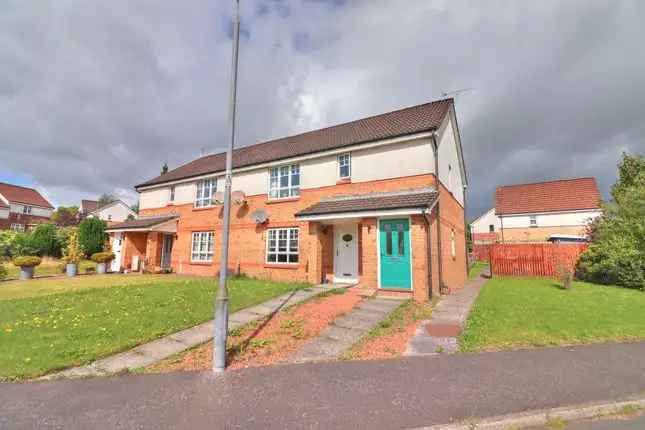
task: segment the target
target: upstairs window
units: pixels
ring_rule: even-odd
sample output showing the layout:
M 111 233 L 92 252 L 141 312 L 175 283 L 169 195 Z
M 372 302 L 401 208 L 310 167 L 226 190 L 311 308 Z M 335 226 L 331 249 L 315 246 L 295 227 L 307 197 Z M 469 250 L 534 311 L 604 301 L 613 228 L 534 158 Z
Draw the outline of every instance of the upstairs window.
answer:
M 532 228 L 536 228 L 537 226 L 537 217 L 535 215 L 531 215 L 530 218 L 530 227 Z
M 174 202 L 175 198 L 175 186 L 171 186 L 170 189 L 169 201 L 172 202 Z
M 32 212 L 32 207 L 30 206 L 23 206 L 23 213 L 26 214 L 31 214 Z
M 293 165 L 288 165 L 272 168 L 270 169 L 269 192 L 269 199 L 279 199 L 299 196 L 300 174 L 299 165 L 295 164 Z
M 348 153 L 344 154 L 338 155 L 339 175 L 340 179 L 346 179 L 351 177 L 351 155 Z
M 216 191 L 216 179 L 208 179 L 197 182 L 196 186 L 196 190 L 195 207 L 207 207 L 213 205 L 213 197 Z
M 496 230 L 495 229 L 494 224 L 490 224 L 489 227 L 489 232 L 492 233 Z

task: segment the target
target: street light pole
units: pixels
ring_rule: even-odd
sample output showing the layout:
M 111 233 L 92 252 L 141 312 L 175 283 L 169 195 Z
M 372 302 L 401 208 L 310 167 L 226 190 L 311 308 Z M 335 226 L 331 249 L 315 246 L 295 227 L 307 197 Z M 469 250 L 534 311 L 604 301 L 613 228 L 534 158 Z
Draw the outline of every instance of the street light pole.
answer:
M 232 68 L 229 108 L 229 140 L 226 155 L 226 165 L 224 199 L 223 222 L 218 291 L 215 300 L 214 338 L 213 353 L 213 373 L 223 373 L 226 367 L 226 345 L 228 326 L 228 302 L 227 279 L 231 197 L 232 167 L 232 155 L 235 141 L 236 129 L 236 99 L 240 21 L 239 0 L 235 0 L 235 5 L 233 35 Z

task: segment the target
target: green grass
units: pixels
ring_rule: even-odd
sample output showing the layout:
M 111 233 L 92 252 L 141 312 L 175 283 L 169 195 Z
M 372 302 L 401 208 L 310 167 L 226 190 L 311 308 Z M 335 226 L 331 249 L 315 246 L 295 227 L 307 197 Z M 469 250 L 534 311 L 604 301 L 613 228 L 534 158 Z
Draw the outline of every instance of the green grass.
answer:
M 34 276 L 43 276 L 62 275 L 61 266 L 63 264 L 61 260 L 55 260 L 45 259 L 39 266 L 35 267 Z M 19 279 L 20 268 L 14 265 L 10 261 L 3 264 L 7 270 L 7 279 Z M 87 268 L 96 268 L 96 263 L 90 260 L 84 260 L 79 263 L 79 273 L 84 273 Z M 1 287 L 5 284 L 0 284 Z
M 129 277 L 140 281 L 128 284 L 123 277 L 109 275 L 104 277 L 86 277 L 90 279 L 112 278 L 112 286 L 103 284 L 103 288 L 87 288 L 82 290 L 36 297 L 0 301 L 0 379 L 18 379 L 34 377 L 59 369 L 82 364 L 131 348 L 137 345 L 203 322 L 213 318 L 213 298 L 217 283 L 211 278 L 199 278 L 170 275 L 162 276 L 136 275 Z M 307 285 L 270 282 L 243 278 L 230 280 L 229 308 L 231 312 L 262 302 L 270 298 Z
M 542 346 L 612 341 L 645 340 L 645 293 L 640 291 L 573 281 L 572 290 L 564 290 L 551 279 L 526 278 L 494 278 L 487 282 L 477 299 L 467 323 L 467 327 L 460 339 L 461 350 L 468 351 L 505 349 L 519 347 Z
M 476 261 L 469 269 L 468 275 L 468 279 L 471 280 L 479 276 L 484 269 L 488 267 L 488 262 L 482 261 Z

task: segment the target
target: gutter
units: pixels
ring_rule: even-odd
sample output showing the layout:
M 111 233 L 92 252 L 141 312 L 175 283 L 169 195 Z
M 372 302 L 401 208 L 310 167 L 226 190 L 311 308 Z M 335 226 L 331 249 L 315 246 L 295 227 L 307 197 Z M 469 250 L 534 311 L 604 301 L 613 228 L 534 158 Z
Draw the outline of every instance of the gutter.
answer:
M 436 138 L 436 132 L 433 132 L 431 137 L 434 155 L 434 161 L 436 186 L 438 194 L 438 197 L 436 202 L 437 218 L 437 232 L 438 254 L 438 269 L 439 287 L 440 295 L 443 282 L 443 265 L 442 252 L 441 227 L 440 206 L 439 201 L 441 197 L 439 174 L 438 149 L 438 144 Z
M 427 263 L 428 267 L 428 299 L 431 300 L 433 296 L 432 281 L 432 247 L 430 221 L 429 219 L 433 210 L 438 205 L 439 195 L 437 198 L 429 208 L 424 210 L 423 213 L 425 222 L 428 229 L 427 238 L 426 242 L 428 259 Z

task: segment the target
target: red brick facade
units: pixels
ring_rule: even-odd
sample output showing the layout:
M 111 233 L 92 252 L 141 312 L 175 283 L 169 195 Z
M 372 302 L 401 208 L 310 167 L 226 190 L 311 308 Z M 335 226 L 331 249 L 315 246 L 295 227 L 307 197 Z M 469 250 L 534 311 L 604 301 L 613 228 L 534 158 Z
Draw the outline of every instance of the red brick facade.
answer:
M 233 205 L 231 213 L 231 230 L 228 268 L 254 277 L 287 281 L 303 281 L 318 283 L 333 278 L 334 238 L 334 226 L 317 222 L 297 220 L 293 214 L 316 203 L 323 197 L 341 194 L 363 194 L 377 191 L 383 192 L 434 186 L 436 181 L 433 174 L 422 175 L 361 183 L 347 183 L 313 189 L 302 189 L 300 197 L 287 200 L 269 201 L 266 194 L 247 196 L 246 205 Z M 191 204 L 167 206 L 163 208 L 142 210 L 140 215 L 160 215 L 173 213 L 179 216 L 171 257 L 171 266 L 176 273 L 215 276 L 219 269 L 220 243 L 222 223 L 222 205 L 209 208 L 196 208 Z M 433 293 L 438 293 L 439 287 L 436 209 L 430 215 L 410 215 L 410 233 L 412 253 L 412 295 L 419 301 L 428 300 L 431 281 Z M 443 256 L 443 282 L 451 289 L 462 288 L 466 279 L 466 264 L 463 207 L 441 185 L 439 199 Z M 355 220 L 358 224 L 359 283 L 371 288 L 378 287 L 377 218 L 360 218 Z M 266 230 L 277 227 L 299 227 L 299 263 L 290 265 L 266 264 Z M 154 232 L 148 233 L 126 233 L 122 262 L 123 267 L 128 267 L 133 255 L 141 255 L 147 266 L 160 267 L 162 234 Z M 191 262 L 191 250 L 192 232 L 211 231 L 215 233 L 213 263 Z M 250 215 L 257 209 L 264 209 L 268 214 L 268 223 L 258 225 Z M 451 255 L 451 231 L 455 232 L 455 257 Z M 429 253 L 432 257 L 429 265 Z
M 0 230 L 6 230 L 10 229 L 12 224 L 19 224 L 23 225 L 25 230 L 32 228 L 36 225 L 50 222 L 50 219 L 46 217 L 32 215 L 12 212 L 10 212 L 8 219 L 0 219 Z

